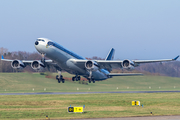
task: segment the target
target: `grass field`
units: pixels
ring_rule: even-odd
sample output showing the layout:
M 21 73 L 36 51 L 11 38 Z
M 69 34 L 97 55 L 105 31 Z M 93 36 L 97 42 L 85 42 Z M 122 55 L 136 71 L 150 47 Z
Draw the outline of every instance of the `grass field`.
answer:
M 76 91 L 80 92 L 105 91 L 115 91 L 136 90 L 180 90 L 180 78 L 171 77 L 159 76 L 135 76 L 115 77 L 104 81 L 100 81 L 95 83 L 91 83 L 87 85 L 83 84 L 79 84 L 79 82 L 65 81 L 65 84 L 61 83 L 59 84 L 55 79 L 45 78 L 45 75 L 41 75 L 38 73 L 0 73 L 0 91 L 1 93 L 12 92 L 78 92 Z M 72 75 L 66 73 L 62 73 L 64 77 L 72 77 Z M 52 74 L 53 77 L 56 74 Z
M 150 93 L 130 94 L 132 93 L 126 94 L 120 94 L 98 94 L 64 95 L 32 95 L 10 96 L 12 95 L 6 96 L 0 96 L 0 119 L 38 119 L 45 119 L 47 114 L 51 119 L 57 119 L 90 118 L 97 118 L 116 117 L 139 116 L 151 116 L 150 111 L 155 115 L 180 115 L 180 97 L 179 93 Z M 85 105 L 84 113 L 68 113 L 66 109 L 70 106 L 81 106 Z M 131 103 L 132 100 L 139 100 L 143 106 L 132 106 Z
M 149 116 L 151 111 L 155 115 L 180 115 L 180 93 L 138 93 L 140 94 L 132 93 L 127 94 L 123 93 L 119 94 L 113 93 L 115 94 L 86 94 L 64 95 L 3 95 L 0 96 L 0 119 L 4 120 L 5 119 L 45 119 L 47 114 L 51 119 L 56 119 L 89 118 L 96 118 L 115 117 L 138 116 Z M 145 90 L 180 90 L 180 78 L 159 76 L 152 76 L 120 77 L 116 77 L 103 81 L 96 82 L 95 84 L 92 83 L 87 85 L 83 84 L 79 84 L 79 82 L 66 81 L 64 84 L 62 83 L 59 84 L 55 79 L 45 78 L 45 75 L 41 75 L 38 73 L 0 73 L 0 93 L 19 92 L 79 92 L 110 91 Z M 66 109 L 70 106 L 81 106 L 85 105 L 84 113 L 78 114 L 68 113 Z M 132 106 L 131 103 L 132 100 L 139 100 L 144 107 L 140 106 Z M 63 73 L 63 76 L 72 77 L 72 76 L 66 73 Z M 56 76 L 53 73 L 52 76 Z

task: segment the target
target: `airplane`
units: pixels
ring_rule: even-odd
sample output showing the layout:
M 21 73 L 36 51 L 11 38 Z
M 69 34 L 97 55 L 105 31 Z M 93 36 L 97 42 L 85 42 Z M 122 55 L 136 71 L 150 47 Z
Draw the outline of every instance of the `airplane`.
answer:
M 4 61 L 10 61 L 11 63 L 12 68 L 17 69 L 22 69 L 26 67 L 26 65 L 31 65 L 31 67 L 35 70 L 41 70 L 45 68 L 45 67 L 54 66 L 59 74 L 55 77 L 57 78 L 59 84 L 60 82 L 64 83 L 65 81 L 61 73 L 62 70 L 66 71 L 71 74 L 75 75 L 76 76 L 72 77 L 72 81 L 78 81 L 82 78 L 79 76 L 82 76 L 86 78 L 89 82 L 89 83 L 97 81 L 105 80 L 114 76 L 131 76 L 144 75 L 141 73 L 109 73 L 111 72 L 113 68 L 120 68 L 129 70 L 133 70 L 136 67 L 143 63 L 163 62 L 170 61 L 174 61 L 178 59 L 179 55 L 173 59 L 169 59 L 151 60 L 131 60 L 127 59 L 123 60 L 113 60 L 115 51 L 114 47 L 110 50 L 105 60 L 88 60 L 83 57 L 80 56 L 69 50 L 55 42 L 49 39 L 45 38 L 38 38 L 35 42 L 35 47 L 38 52 L 42 55 L 42 59 L 40 60 L 20 60 L 16 59 L 14 60 L 6 59 L 2 56 L 1 60 Z M 43 57 L 46 56 L 51 60 L 47 60 Z

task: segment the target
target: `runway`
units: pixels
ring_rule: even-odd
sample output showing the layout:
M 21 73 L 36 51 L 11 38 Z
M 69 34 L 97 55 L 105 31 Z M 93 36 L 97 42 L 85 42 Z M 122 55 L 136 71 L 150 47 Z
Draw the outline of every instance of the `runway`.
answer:
M 115 118 L 94 118 L 90 119 L 92 118 L 86 119 L 79 119 L 82 120 L 180 120 L 180 116 L 178 115 L 174 115 L 176 116 L 148 116 L 134 117 L 129 117 Z M 80 120 L 78 119 L 73 119 L 76 120 Z
M 171 93 L 179 92 L 180 92 L 180 91 L 116 91 L 114 92 L 41 92 L 27 93 L 0 93 L 0 95 L 58 95 L 73 94 L 97 94 L 112 93 L 168 93 L 173 92 Z

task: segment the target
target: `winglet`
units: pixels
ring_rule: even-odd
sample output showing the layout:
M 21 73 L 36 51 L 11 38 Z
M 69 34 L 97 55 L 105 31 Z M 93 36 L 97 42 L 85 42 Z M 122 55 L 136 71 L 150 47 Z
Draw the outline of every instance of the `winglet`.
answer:
M 173 60 L 177 60 L 179 58 L 179 54 L 178 56 L 173 59 Z
M 4 59 L 3 54 L 1 58 L 2 59 Z

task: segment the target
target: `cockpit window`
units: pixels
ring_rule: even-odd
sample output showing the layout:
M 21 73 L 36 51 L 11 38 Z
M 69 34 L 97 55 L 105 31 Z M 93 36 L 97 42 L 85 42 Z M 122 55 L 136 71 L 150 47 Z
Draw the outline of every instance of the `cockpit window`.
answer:
M 41 41 L 46 42 L 42 39 L 37 39 L 37 41 Z

